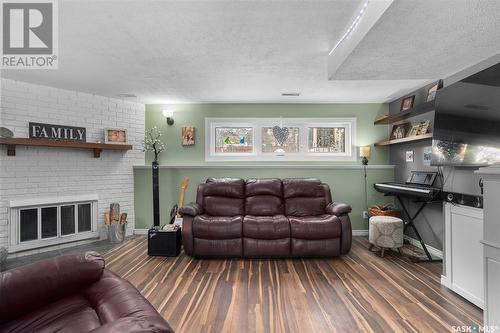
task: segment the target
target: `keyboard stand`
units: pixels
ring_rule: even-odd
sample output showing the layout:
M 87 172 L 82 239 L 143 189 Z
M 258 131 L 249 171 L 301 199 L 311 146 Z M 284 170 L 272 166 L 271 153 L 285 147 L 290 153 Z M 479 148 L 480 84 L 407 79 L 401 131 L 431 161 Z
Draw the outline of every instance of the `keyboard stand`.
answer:
M 427 248 L 414 223 L 414 221 L 430 201 L 423 201 L 418 209 L 415 214 L 411 216 L 407 208 L 401 199 L 400 195 L 396 195 L 396 197 L 408 219 L 408 221 L 405 225 L 405 227 L 411 227 L 420 243 L 427 257 L 427 258 L 412 256 L 409 257 L 410 260 L 415 263 L 420 262 L 442 262 L 442 259 L 434 259 L 429 252 Z

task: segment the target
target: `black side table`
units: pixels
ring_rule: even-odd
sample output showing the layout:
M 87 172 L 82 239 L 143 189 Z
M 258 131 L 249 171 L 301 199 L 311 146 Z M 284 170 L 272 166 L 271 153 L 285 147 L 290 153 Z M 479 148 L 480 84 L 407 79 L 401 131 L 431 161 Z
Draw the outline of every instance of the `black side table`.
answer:
M 148 255 L 153 256 L 159 256 L 174 257 L 180 254 L 181 247 L 181 229 L 179 228 L 173 231 L 157 229 L 152 228 L 148 230 Z

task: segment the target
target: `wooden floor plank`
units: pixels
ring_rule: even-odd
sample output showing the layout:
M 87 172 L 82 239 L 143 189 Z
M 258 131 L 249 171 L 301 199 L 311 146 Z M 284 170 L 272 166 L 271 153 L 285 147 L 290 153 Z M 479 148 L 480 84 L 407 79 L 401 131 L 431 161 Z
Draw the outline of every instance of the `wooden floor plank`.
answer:
M 440 285 L 441 263 L 412 263 L 406 257 L 390 252 L 383 258 L 368 250 L 368 241 L 362 237 L 354 237 L 352 251 L 344 257 L 323 259 L 254 260 L 222 259 L 204 260 L 190 257 L 182 253 L 176 258 L 148 257 L 147 252 L 147 242 L 145 236 L 136 236 L 128 239 L 118 247 L 104 254 L 107 267 L 136 286 L 178 333 L 215 332 L 430 332 L 449 332 L 452 325 L 472 325 L 482 323 L 482 311 L 456 294 Z

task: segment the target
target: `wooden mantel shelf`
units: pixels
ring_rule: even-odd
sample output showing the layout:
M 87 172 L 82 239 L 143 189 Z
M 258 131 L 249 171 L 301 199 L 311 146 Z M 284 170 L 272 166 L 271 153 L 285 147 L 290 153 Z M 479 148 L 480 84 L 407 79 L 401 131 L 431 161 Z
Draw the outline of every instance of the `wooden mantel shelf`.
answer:
M 41 139 L 19 138 L 0 138 L 0 145 L 7 145 L 7 156 L 16 156 L 16 145 L 31 146 L 56 147 L 70 148 L 87 149 L 92 149 L 94 152 L 94 157 L 99 159 L 100 154 L 104 150 L 115 150 L 126 151 L 132 149 L 132 145 L 126 144 L 110 144 L 86 142 L 64 141 L 51 140 Z

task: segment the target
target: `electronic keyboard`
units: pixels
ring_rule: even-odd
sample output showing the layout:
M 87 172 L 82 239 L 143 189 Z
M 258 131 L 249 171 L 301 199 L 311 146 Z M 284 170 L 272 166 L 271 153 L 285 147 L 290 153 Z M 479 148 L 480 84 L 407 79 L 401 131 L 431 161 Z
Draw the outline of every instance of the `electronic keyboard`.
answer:
M 375 183 L 374 188 L 380 192 L 389 195 L 422 198 L 430 200 L 436 198 L 441 193 L 441 189 L 432 186 L 438 173 L 434 172 L 430 172 L 412 171 L 411 174 L 406 183 L 389 182 Z

